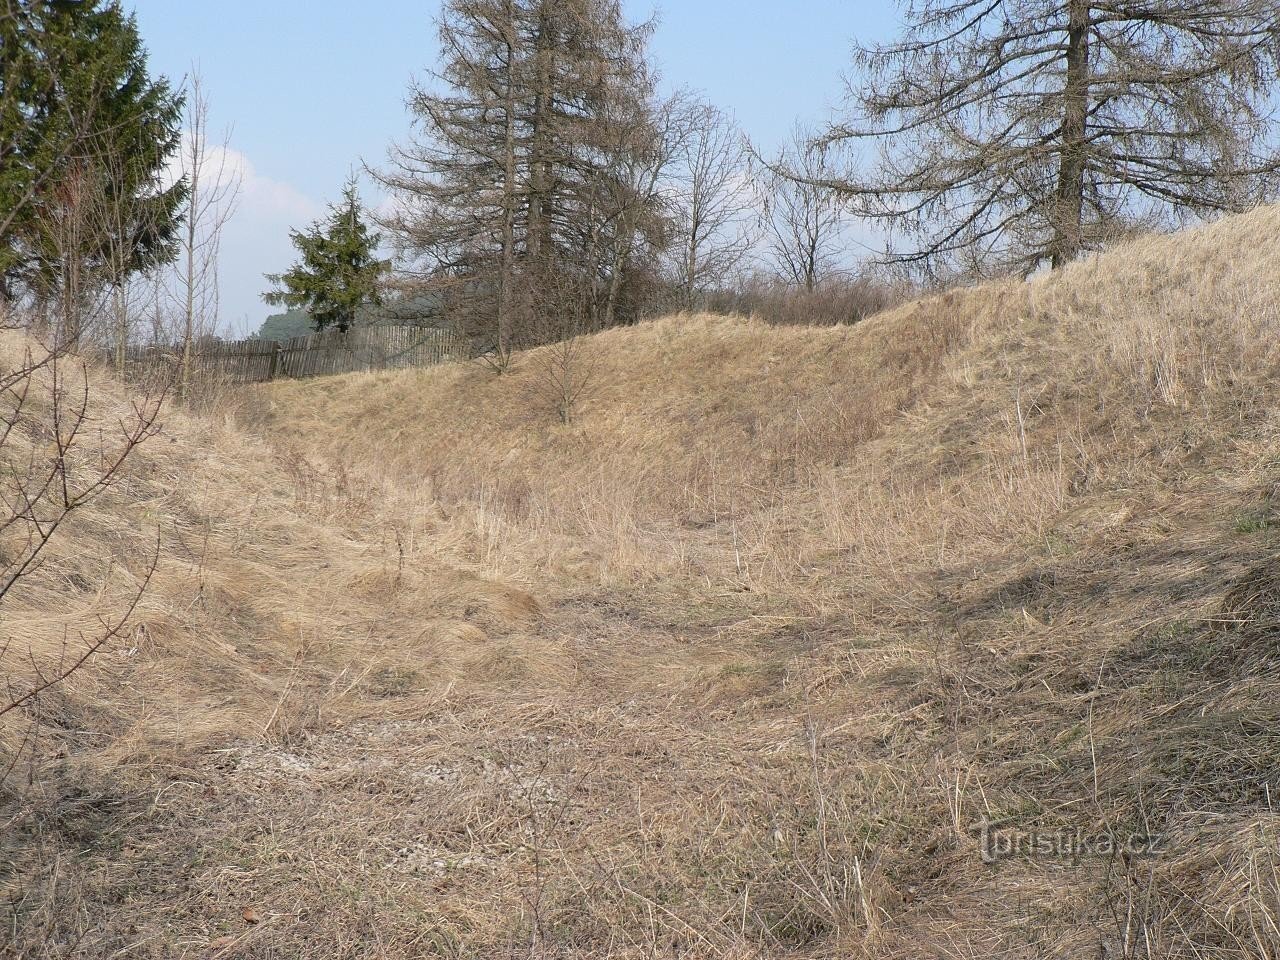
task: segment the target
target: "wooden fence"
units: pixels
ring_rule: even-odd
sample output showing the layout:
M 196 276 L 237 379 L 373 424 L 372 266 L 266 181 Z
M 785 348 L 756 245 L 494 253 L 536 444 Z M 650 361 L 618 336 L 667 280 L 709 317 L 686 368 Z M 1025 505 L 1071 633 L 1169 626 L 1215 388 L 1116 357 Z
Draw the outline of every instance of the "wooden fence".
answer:
M 283 378 L 300 378 L 363 371 L 423 367 L 470 357 L 467 338 L 440 328 L 411 325 L 378 325 L 351 329 L 344 333 L 333 329 L 281 341 L 252 339 L 239 341 L 201 340 L 192 345 L 191 375 L 200 380 L 227 383 L 258 383 Z M 182 347 L 166 346 L 131 346 L 126 352 L 126 374 L 132 378 L 143 379 L 182 362 Z

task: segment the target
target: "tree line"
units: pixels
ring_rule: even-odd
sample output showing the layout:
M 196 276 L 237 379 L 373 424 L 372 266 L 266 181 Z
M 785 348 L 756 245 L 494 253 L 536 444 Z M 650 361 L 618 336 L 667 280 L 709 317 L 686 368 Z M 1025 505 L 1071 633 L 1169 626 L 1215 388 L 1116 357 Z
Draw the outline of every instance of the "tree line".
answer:
M 221 230 L 234 208 L 239 183 L 222 142 L 210 133 L 207 99 L 198 75 L 178 86 L 166 77 L 152 77 L 135 17 L 114 0 L 0 0 L 0 318 L 40 335 L 55 350 L 107 347 L 122 367 L 127 346 L 140 339 L 183 343 L 187 371 L 192 341 L 216 325 L 218 310 L 218 257 Z
M 750 229 L 742 140 L 723 113 L 685 92 L 662 95 L 647 49 L 654 23 L 628 24 L 617 0 L 457 0 L 446 4 L 439 21 L 440 63 L 410 94 L 416 136 L 392 149 L 388 165 L 372 172 L 394 198 L 393 212 L 382 219 L 400 261 L 399 281 L 409 289 L 427 289 L 444 298 L 447 314 L 487 343 L 500 366 L 521 346 L 633 321 L 669 298 L 686 307 L 737 267 L 747 252 Z
M 664 91 L 649 53 L 655 22 L 628 23 L 618 0 L 450 0 L 439 17 L 439 65 L 410 91 L 415 136 L 391 149 L 388 164 L 370 172 L 393 197 L 392 214 L 380 218 L 398 258 L 397 280 L 406 290 L 428 290 L 444 298 L 448 315 L 487 344 L 500 367 L 517 348 L 621 324 L 664 310 L 702 308 L 762 265 L 761 251 L 778 279 L 811 292 L 828 280 L 850 273 L 841 252 L 846 211 L 830 190 L 774 174 L 751 158 L 750 147 L 731 116 L 688 90 Z M 793 151 L 805 170 L 825 171 L 820 152 L 804 144 Z
M 891 43 L 857 47 L 842 114 L 818 130 L 797 129 L 787 145 L 770 156 L 752 147 L 727 114 L 688 91 L 663 92 L 647 50 L 654 23 L 628 23 L 617 0 L 449 0 L 439 21 L 440 66 L 411 91 L 416 137 L 392 150 L 389 165 L 373 172 L 395 199 L 394 213 L 382 220 L 399 256 L 399 282 L 445 293 L 454 316 L 486 337 L 500 360 L 520 345 L 634 320 L 650 312 L 726 305 L 792 320 L 800 305 L 810 322 L 831 314 L 852 321 L 914 285 L 1058 267 L 1132 232 L 1162 228 L 1275 200 L 1280 164 L 1271 113 L 1280 57 L 1280 6 L 1272 0 L 918 0 L 905 6 L 905 34 Z M 846 238 L 853 219 L 874 224 L 885 243 L 878 253 L 854 263 Z
M 1280 6 L 1272 0 L 917 0 L 904 6 L 903 36 L 888 43 L 856 47 L 843 109 L 824 126 L 796 129 L 783 147 L 768 152 L 749 142 L 728 112 L 659 78 L 649 49 L 656 23 L 628 21 L 619 0 L 446 0 L 438 19 L 436 64 L 408 92 L 414 133 L 368 171 L 390 199 L 371 215 L 350 182 L 328 218 L 293 234 L 300 262 L 270 279 L 269 301 L 307 310 L 317 325 L 345 328 L 372 305 L 429 303 L 505 367 L 516 350 L 676 309 L 740 309 L 788 322 L 853 321 L 918 285 L 1060 266 L 1126 235 L 1275 200 L 1280 171 L 1271 112 L 1280 60 Z M 236 196 L 198 84 L 150 77 L 135 20 L 114 0 L 0 0 L 0 300 L 70 343 L 93 333 L 121 353 L 130 339 L 163 329 L 188 343 L 216 318 L 218 237 Z M 850 230 L 871 224 L 881 249 L 855 256 Z

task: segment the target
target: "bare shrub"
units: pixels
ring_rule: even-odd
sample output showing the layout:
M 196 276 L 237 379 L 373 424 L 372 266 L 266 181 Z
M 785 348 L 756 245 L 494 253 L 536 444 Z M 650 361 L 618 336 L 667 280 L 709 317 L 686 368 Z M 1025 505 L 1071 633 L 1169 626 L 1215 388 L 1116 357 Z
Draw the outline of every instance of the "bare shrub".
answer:
M 68 354 L 64 347 L 43 347 L 29 339 L 16 337 L 3 345 L 11 360 L 0 367 L 0 611 L 40 569 L 52 544 L 66 532 L 72 518 L 122 480 L 125 463 L 139 446 L 155 434 L 165 392 L 141 396 L 132 403 L 129 413 L 110 426 L 102 422 L 92 399 L 91 377 L 85 362 Z M 0 698 L 0 719 L 25 709 L 29 713 L 40 697 L 72 675 L 123 632 L 147 589 L 159 557 L 159 546 L 134 579 L 134 587 L 112 612 L 97 614 L 93 627 L 53 636 L 43 635 L 23 641 L 11 634 L 0 636 L 0 662 L 5 678 Z M 0 786 L 22 757 L 22 746 L 0 765 Z M 105 593 L 109 572 L 97 589 Z
M 572 423 L 580 403 L 588 395 L 597 372 L 597 355 L 590 337 L 577 335 L 560 340 L 534 351 L 528 358 L 531 379 L 531 391 L 542 406 L 547 409 L 564 425 Z
M 907 283 L 867 273 L 853 276 L 836 276 L 809 287 L 783 282 L 771 277 L 759 274 L 748 277 L 735 289 L 720 291 L 709 296 L 709 309 L 715 312 L 751 315 L 777 325 L 794 325 L 831 326 L 854 323 L 906 301 L 920 292 Z

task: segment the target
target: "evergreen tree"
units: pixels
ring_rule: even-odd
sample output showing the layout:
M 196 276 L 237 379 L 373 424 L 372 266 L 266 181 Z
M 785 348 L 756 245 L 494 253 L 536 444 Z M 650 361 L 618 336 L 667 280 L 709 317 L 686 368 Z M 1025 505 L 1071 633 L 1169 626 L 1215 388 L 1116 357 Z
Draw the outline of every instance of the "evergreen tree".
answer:
M 266 303 L 307 310 L 319 332 L 331 326 L 345 332 L 353 324 L 361 307 L 382 304 L 380 282 L 389 263 L 374 256 L 381 238 L 370 231 L 364 220 L 356 183 L 353 178 L 345 186 L 342 203 L 332 206 L 328 220 L 315 223 L 307 232 L 293 231 L 290 238 L 301 255 L 301 261 L 286 273 L 267 275 L 268 281 L 280 288 L 263 295 Z
M 101 269 L 109 248 L 129 250 L 131 273 L 170 260 L 186 186 L 165 182 L 165 166 L 179 144 L 183 97 L 164 78 L 152 79 L 134 17 L 124 13 L 118 0 L 0 0 L 0 295 L 12 298 L 24 293 L 45 301 L 67 296 L 68 262 L 75 261 L 75 275 L 84 283 L 102 282 Z M 59 228 L 75 217 L 79 226 L 73 234 Z M 129 236 L 112 236 L 105 224 L 109 221 Z M 92 203 L 100 215 L 91 216 L 83 209 Z M 111 217 L 100 216 L 106 206 L 112 209 Z

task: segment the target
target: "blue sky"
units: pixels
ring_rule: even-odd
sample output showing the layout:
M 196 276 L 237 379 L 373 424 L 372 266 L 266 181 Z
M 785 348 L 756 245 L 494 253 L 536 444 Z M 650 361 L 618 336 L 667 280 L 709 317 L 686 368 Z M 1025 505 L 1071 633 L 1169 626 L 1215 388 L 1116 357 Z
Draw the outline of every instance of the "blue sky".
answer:
M 211 104 L 213 127 L 229 130 L 229 145 L 244 181 L 240 204 L 223 238 L 222 329 L 237 332 L 255 329 L 272 309 L 261 303 L 262 274 L 286 269 L 293 260 L 287 230 L 307 225 L 339 192 L 346 176 L 363 162 L 380 163 L 389 144 L 410 130 L 403 100 L 411 78 L 431 67 L 437 54 L 433 22 L 439 0 L 378 0 L 356 5 L 347 0 L 225 0 L 215 3 L 178 0 L 124 0 L 133 8 L 155 72 L 179 79 L 198 66 Z M 626 0 L 632 19 L 660 15 L 652 49 L 668 86 L 689 86 L 733 113 L 753 140 L 767 148 L 784 138 L 796 119 L 822 120 L 838 102 L 853 40 L 871 41 L 892 36 L 900 17 L 895 3 L 841 0 L 668 0 L 664 5 Z M 381 199 L 368 190 L 364 199 L 374 205 Z

